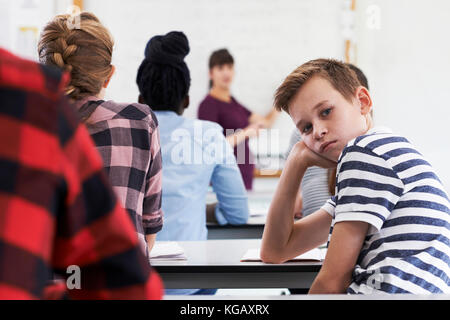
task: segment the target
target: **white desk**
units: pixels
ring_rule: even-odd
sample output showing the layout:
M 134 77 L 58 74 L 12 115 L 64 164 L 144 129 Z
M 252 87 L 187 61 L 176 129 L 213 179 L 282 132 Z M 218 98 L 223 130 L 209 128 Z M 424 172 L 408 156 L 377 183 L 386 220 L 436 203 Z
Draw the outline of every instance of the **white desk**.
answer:
M 256 192 L 248 192 L 248 200 L 250 215 L 247 223 L 243 225 L 226 225 L 222 226 L 215 223 L 207 223 L 208 233 L 208 239 L 261 239 L 263 232 L 268 211 L 272 197 L 274 192 L 270 191 L 260 191 Z M 209 193 L 207 197 L 207 203 L 213 203 L 217 201 L 214 193 Z
M 290 262 L 282 264 L 267 264 L 260 262 L 240 262 L 241 258 L 248 249 L 260 247 L 260 240 L 238 239 L 240 240 L 177 241 L 183 247 L 188 261 L 151 261 L 152 266 L 156 269 L 162 278 L 166 288 L 274 288 L 309 288 L 321 267 L 322 262 Z
M 266 215 L 262 216 L 250 216 L 246 224 L 240 225 L 226 225 L 222 226 L 216 223 L 207 223 L 208 233 L 208 240 L 229 239 L 261 239 L 263 234 L 266 219 Z

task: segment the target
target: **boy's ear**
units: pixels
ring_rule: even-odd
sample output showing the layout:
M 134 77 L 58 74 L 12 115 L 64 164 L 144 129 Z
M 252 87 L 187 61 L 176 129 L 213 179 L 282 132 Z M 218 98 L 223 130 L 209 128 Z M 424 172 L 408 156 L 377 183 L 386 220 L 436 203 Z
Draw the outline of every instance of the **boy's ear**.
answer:
M 361 114 L 364 115 L 369 114 L 372 108 L 372 99 L 371 99 L 369 91 L 364 87 L 363 86 L 359 86 L 356 91 L 356 97 L 360 105 L 361 110 Z

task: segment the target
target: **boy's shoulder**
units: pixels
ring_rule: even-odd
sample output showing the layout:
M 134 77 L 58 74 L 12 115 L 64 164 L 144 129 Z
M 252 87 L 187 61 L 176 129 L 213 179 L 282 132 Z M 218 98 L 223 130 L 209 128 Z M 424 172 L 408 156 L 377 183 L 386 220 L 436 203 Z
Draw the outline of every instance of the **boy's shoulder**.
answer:
M 395 156 L 400 152 L 404 151 L 412 152 L 410 151 L 416 152 L 415 149 L 409 141 L 404 137 L 393 133 L 392 130 L 386 127 L 374 127 L 364 134 L 355 138 L 348 142 L 341 156 L 341 159 L 348 151 L 360 151 L 364 153 L 368 153 L 379 156 L 385 159 Z

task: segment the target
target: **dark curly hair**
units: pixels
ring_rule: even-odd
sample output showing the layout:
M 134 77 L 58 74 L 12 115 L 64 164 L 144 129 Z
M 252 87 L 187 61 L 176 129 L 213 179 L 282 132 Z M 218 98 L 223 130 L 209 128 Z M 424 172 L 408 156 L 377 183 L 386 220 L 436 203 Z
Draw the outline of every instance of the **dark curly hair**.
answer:
M 148 42 L 145 49 L 145 57 L 138 70 L 136 81 L 142 98 L 144 103 L 148 104 L 153 110 L 170 110 L 178 113 L 181 103 L 188 94 L 190 86 L 190 73 L 184 59 L 190 50 L 188 40 L 184 33 L 176 31 L 172 31 L 164 35 L 153 36 Z

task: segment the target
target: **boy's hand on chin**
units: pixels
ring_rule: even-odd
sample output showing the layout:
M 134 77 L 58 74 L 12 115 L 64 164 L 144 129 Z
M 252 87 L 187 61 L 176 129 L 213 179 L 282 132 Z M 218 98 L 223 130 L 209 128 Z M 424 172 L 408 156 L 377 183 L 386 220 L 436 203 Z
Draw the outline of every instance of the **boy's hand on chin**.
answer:
M 303 140 L 294 145 L 293 149 L 291 154 L 293 154 L 303 162 L 308 166 L 306 167 L 316 166 L 324 168 L 332 168 L 336 167 L 337 163 L 322 156 L 318 154 L 306 146 Z

